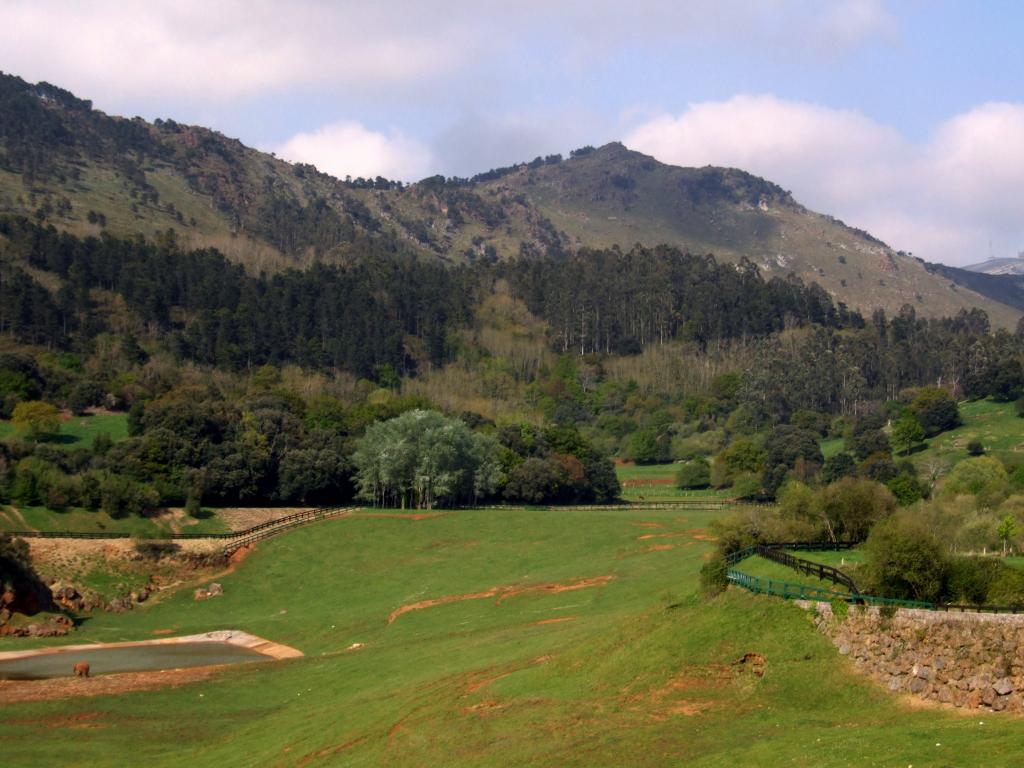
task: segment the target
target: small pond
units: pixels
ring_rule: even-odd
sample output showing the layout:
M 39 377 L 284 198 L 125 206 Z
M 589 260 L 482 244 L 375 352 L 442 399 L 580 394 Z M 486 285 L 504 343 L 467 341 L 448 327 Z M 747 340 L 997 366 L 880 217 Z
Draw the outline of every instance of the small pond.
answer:
M 94 648 L 76 648 L 0 660 L 0 679 L 25 680 L 73 676 L 73 666 L 78 662 L 87 662 L 90 666 L 90 675 L 97 675 L 122 672 L 132 672 L 261 661 L 270 661 L 272 657 L 234 643 L 215 641 L 197 641 L 193 642 L 151 643 L 105 647 L 99 644 Z

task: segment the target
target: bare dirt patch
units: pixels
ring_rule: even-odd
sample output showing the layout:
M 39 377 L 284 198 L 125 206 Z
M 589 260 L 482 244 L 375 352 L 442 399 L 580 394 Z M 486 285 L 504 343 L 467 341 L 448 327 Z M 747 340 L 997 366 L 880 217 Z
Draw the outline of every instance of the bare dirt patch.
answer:
M 613 580 L 613 575 L 577 579 L 564 583 L 549 583 L 529 585 L 506 585 L 493 587 L 483 591 L 458 595 L 453 595 L 416 602 L 402 606 L 394 610 L 388 617 L 388 624 L 392 623 L 401 616 L 410 612 L 452 603 L 471 600 L 495 598 L 498 604 L 508 599 L 527 594 L 555 594 L 589 588 L 603 586 Z
M 112 674 L 88 678 L 57 678 L 41 680 L 19 681 L 0 680 L 0 704 L 56 700 L 72 698 L 119 694 L 138 691 L 154 690 L 166 687 L 175 687 L 207 679 L 227 665 L 213 665 L 205 667 Z
M 575 621 L 578 617 L 574 616 L 567 616 L 569 617 L 550 618 L 541 620 L 534 622 L 534 626 L 541 626 L 562 623 L 571 621 Z
M 626 488 L 643 487 L 652 487 L 671 486 L 675 482 L 673 478 L 639 478 L 635 479 L 627 479 L 622 482 L 622 486 Z
M 674 538 L 691 535 L 689 532 L 679 532 L 677 533 L 652 533 L 644 534 L 638 537 L 638 540 L 645 541 L 645 540 L 667 538 Z
M 661 529 L 664 527 L 661 523 L 646 521 L 642 521 L 640 522 L 634 522 L 630 524 L 634 526 L 647 529 Z
M 256 545 L 254 542 L 240 547 L 232 552 L 227 561 L 233 566 L 235 566 L 245 560 L 255 549 Z
M 339 754 L 357 746 L 365 742 L 368 737 L 361 736 L 339 745 L 328 747 L 312 752 L 306 754 L 297 764 L 300 768 L 308 765 L 313 761 Z M 286 753 L 291 750 L 285 749 Z
M 654 544 L 641 551 L 645 553 L 674 550 L 675 545 L 671 544 Z
M 277 507 L 275 508 L 223 508 L 217 510 L 217 515 L 223 520 L 230 530 L 235 531 L 243 530 L 297 513 L 314 509 L 310 507 Z

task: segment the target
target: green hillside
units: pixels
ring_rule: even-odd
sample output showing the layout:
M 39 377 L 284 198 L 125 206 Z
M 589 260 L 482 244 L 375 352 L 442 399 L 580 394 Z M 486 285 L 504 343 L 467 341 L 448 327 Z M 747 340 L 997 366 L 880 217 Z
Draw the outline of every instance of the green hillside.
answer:
M 455 512 L 421 521 L 365 515 L 314 525 L 266 543 L 223 582 L 224 596 L 195 603 L 190 590 L 124 615 L 99 615 L 84 625 L 73 641 L 138 639 L 234 627 L 300 648 L 305 659 L 232 668 L 193 683 L 146 692 L 5 705 L 0 743 L 6 765 L 197 765 L 440 765 L 687 766 L 1013 765 L 1020 733 L 1016 721 L 1005 717 L 968 718 L 948 711 L 914 709 L 860 677 L 796 606 L 735 591 L 704 604 L 695 594 L 697 572 L 708 544 L 694 538 L 711 521 L 708 513 L 535 511 Z M 734 662 L 750 651 L 768 660 L 763 678 Z M 455 595 L 464 598 L 402 613 L 388 623 L 399 607 Z M 471 595 L 513 585 L 501 599 Z

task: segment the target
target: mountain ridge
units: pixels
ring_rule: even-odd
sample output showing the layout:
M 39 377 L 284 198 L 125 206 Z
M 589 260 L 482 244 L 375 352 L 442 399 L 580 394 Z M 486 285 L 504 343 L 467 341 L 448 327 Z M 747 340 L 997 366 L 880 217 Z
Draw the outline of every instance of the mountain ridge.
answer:
M 878 306 L 893 314 L 909 303 L 922 315 L 948 315 L 976 306 L 986 309 L 995 325 L 1012 326 L 1020 315 L 1016 309 L 926 269 L 919 261 L 830 216 L 808 210 L 779 185 L 736 168 L 683 168 L 667 165 L 616 142 L 483 173 L 469 180 L 432 177 L 407 185 L 383 179 L 344 181 L 318 171 L 313 165 L 288 163 L 207 128 L 160 120 L 108 116 L 68 91 L 46 83 L 32 84 L 11 75 L 0 75 L 0 210 L 27 215 L 80 235 L 96 235 L 105 229 L 121 235 L 161 236 L 168 229 L 190 247 L 215 247 L 253 272 L 350 260 L 369 250 L 402 252 L 450 263 L 503 260 L 538 254 L 572 253 L 595 247 L 666 244 L 736 262 L 747 258 L 768 276 L 794 274 L 809 283 L 817 282 L 836 300 L 867 313 Z

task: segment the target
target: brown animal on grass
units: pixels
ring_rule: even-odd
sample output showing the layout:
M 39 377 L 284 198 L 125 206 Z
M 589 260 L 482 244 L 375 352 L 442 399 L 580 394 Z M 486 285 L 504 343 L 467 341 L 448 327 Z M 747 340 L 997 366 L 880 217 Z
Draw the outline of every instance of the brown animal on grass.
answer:
M 74 664 L 74 675 L 77 677 L 83 677 L 88 678 L 90 675 L 90 664 L 87 662 L 78 662 Z

